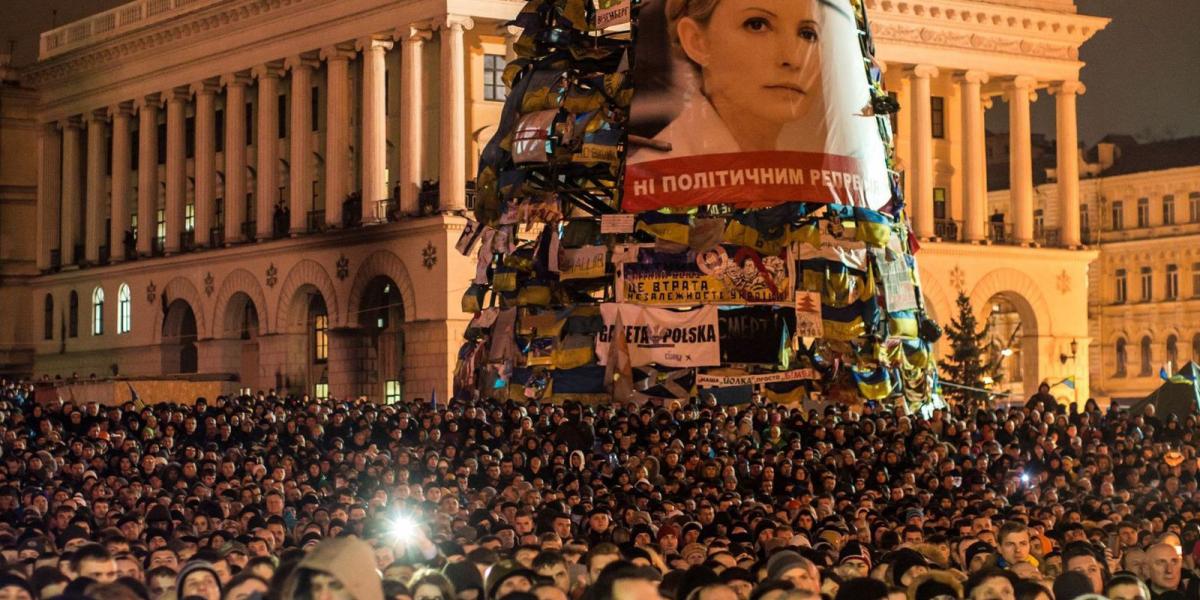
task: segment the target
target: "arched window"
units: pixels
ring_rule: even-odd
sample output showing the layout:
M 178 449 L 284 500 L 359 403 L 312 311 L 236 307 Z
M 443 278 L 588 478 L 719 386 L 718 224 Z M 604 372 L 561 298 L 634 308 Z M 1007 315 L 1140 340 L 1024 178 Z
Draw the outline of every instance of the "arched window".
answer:
M 78 295 L 76 291 L 72 290 L 69 295 L 68 320 L 68 336 L 74 338 L 78 336 L 79 304 Z
M 103 319 L 104 293 L 102 287 L 96 287 L 93 292 L 92 297 L 92 336 L 98 336 L 103 334 Z
M 1149 336 L 1144 336 L 1140 342 L 1140 376 L 1148 376 L 1152 374 L 1152 342 Z
M 46 294 L 44 300 L 43 333 L 44 340 L 52 340 L 54 335 L 54 302 L 52 294 Z M 1200 335 L 1196 338 L 1200 341 Z
M 322 297 L 315 294 L 310 301 L 309 308 L 310 321 L 312 325 L 312 337 L 313 359 L 315 363 L 323 363 L 328 360 L 329 350 L 329 339 L 328 335 L 329 321 L 326 307 Z
M 128 333 L 131 329 L 131 296 L 128 284 L 123 283 L 119 286 L 118 297 L 118 309 L 117 332 L 119 334 Z
M 1178 339 L 1176 335 L 1173 334 L 1168 337 L 1166 344 L 1166 358 L 1171 364 L 1173 370 L 1178 370 L 1179 366 L 1178 357 Z
M 1116 364 L 1115 377 L 1126 377 L 1127 355 L 1126 341 L 1122 338 L 1118 338 L 1115 344 L 1115 352 Z

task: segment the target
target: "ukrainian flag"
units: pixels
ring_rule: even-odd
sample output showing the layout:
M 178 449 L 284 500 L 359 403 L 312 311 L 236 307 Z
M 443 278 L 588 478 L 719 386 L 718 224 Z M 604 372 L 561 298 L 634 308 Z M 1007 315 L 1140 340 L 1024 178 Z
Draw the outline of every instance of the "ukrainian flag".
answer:
M 692 218 L 687 214 L 669 214 L 657 212 L 645 212 L 638 215 L 635 230 L 649 234 L 655 238 L 687 246 Z
M 870 400 L 881 400 L 887 398 L 891 393 L 893 386 L 891 375 L 889 370 L 881 366 L 874 369 L 865 369 L 851 368 L 850 372 L 863 398 Z
M 917 312 L 914 310 L 903 310 L 901 311 L 892 311 L 888 312 L 888 322 L 889 336 L 904 339 L 916 339 L 918 336 L 918 327 Z
M 873 247 L 886 247 L 892 233 L 892 221 L 883 213 L 861 207 L 854 207 L 854 214 L 857 225 L 857 239 Z

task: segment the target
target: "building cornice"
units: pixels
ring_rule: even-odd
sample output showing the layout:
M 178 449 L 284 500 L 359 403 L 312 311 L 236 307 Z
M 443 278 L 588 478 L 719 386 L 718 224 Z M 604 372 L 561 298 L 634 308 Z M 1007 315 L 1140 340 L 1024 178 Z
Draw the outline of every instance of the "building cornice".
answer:
M 1079 47 L 1109 23 L 1110 19 L 1072 13 L 959 0 L 866 0 L 873 36 L 885 46 L 888 42 L 936 46 L 1077 62 Z

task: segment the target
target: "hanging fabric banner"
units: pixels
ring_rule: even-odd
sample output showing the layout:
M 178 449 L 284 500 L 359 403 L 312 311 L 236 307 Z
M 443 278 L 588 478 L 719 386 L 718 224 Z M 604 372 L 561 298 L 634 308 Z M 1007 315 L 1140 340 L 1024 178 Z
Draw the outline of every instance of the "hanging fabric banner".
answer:
M 772 373 L 740 375 L 710 375 L 701 373 L 696 375 L 696 385 L 700 387 L 725 387 L 762 384 L 817 379 L 819 374 L 813 369 L 796 369 L 788 371 Z
M 616 334 L 619 313 L 631 364 L 636 367 L 652 364 L 675 367 L 714 366 L 720 364 L 720 344 L 718 338 L 717 307 L 712 305 L 703 306 L 689 311 L 677 311 L 616 303 L 603 303 L 600 307 L 605 329 L 596 337 L 596 355 L 601 364 L 607 364 L 610 342 Z
M 605 276 L 607 247 L 603 246 L 586 246 L 578 249 L 560 249 L 558 253 L 557 264 L 561 280 L 598 278 Z
M 769 16 L 742 17 L 717 11 L 700 27 L 687 11 L 666 0 L 642 0 L 634 47 L 633 78 L 636 91 L 630 108 L 629 127 L 631 145 L 624 177 L 623 212 L 635 212 L 662 208 L 724 203 L 745 207 L 763 207 L 790 201 L 824 202 L 878 208 L 891 199 L 890 181 L 886 168 L 885 148 L 875 117 L 862 109 L 871 103 L 870 81 L 864 75 L 858 28 L 850 1 L 807 1 L 773 4 Z M 786 35 L 777 31 L 785 27 L 795 28 Z
M 646 305 L 669 306 L 688 306 L 696 304 L 784 304 L 792 302 L 793 288 L 787 251 L 777 256 L 763 256 L 752 250 L 734 246 L 720 246 L 708 252 L 675 254 L 660 253 L 648 248 L 639 251 L 637 262 L 629 262 L 619 265 L 621 276 L 617 286 L 617 301 Z

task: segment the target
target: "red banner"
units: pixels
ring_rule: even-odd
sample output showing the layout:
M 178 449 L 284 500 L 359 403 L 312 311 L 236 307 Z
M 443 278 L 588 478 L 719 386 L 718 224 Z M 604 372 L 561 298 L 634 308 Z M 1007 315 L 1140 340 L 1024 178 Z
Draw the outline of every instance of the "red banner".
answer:
M 743 208 L 769 206 L 791 201 L 821 202 L 865 206 L 871 182 L 864 181 L 859 161 L 851 157 L 819 153 L 777 150 L 699 155 L 662 159 L 626 165 L 622 211 L 636 212 L 669 207 L 686 207 L 710 204 L 732 204 Z

